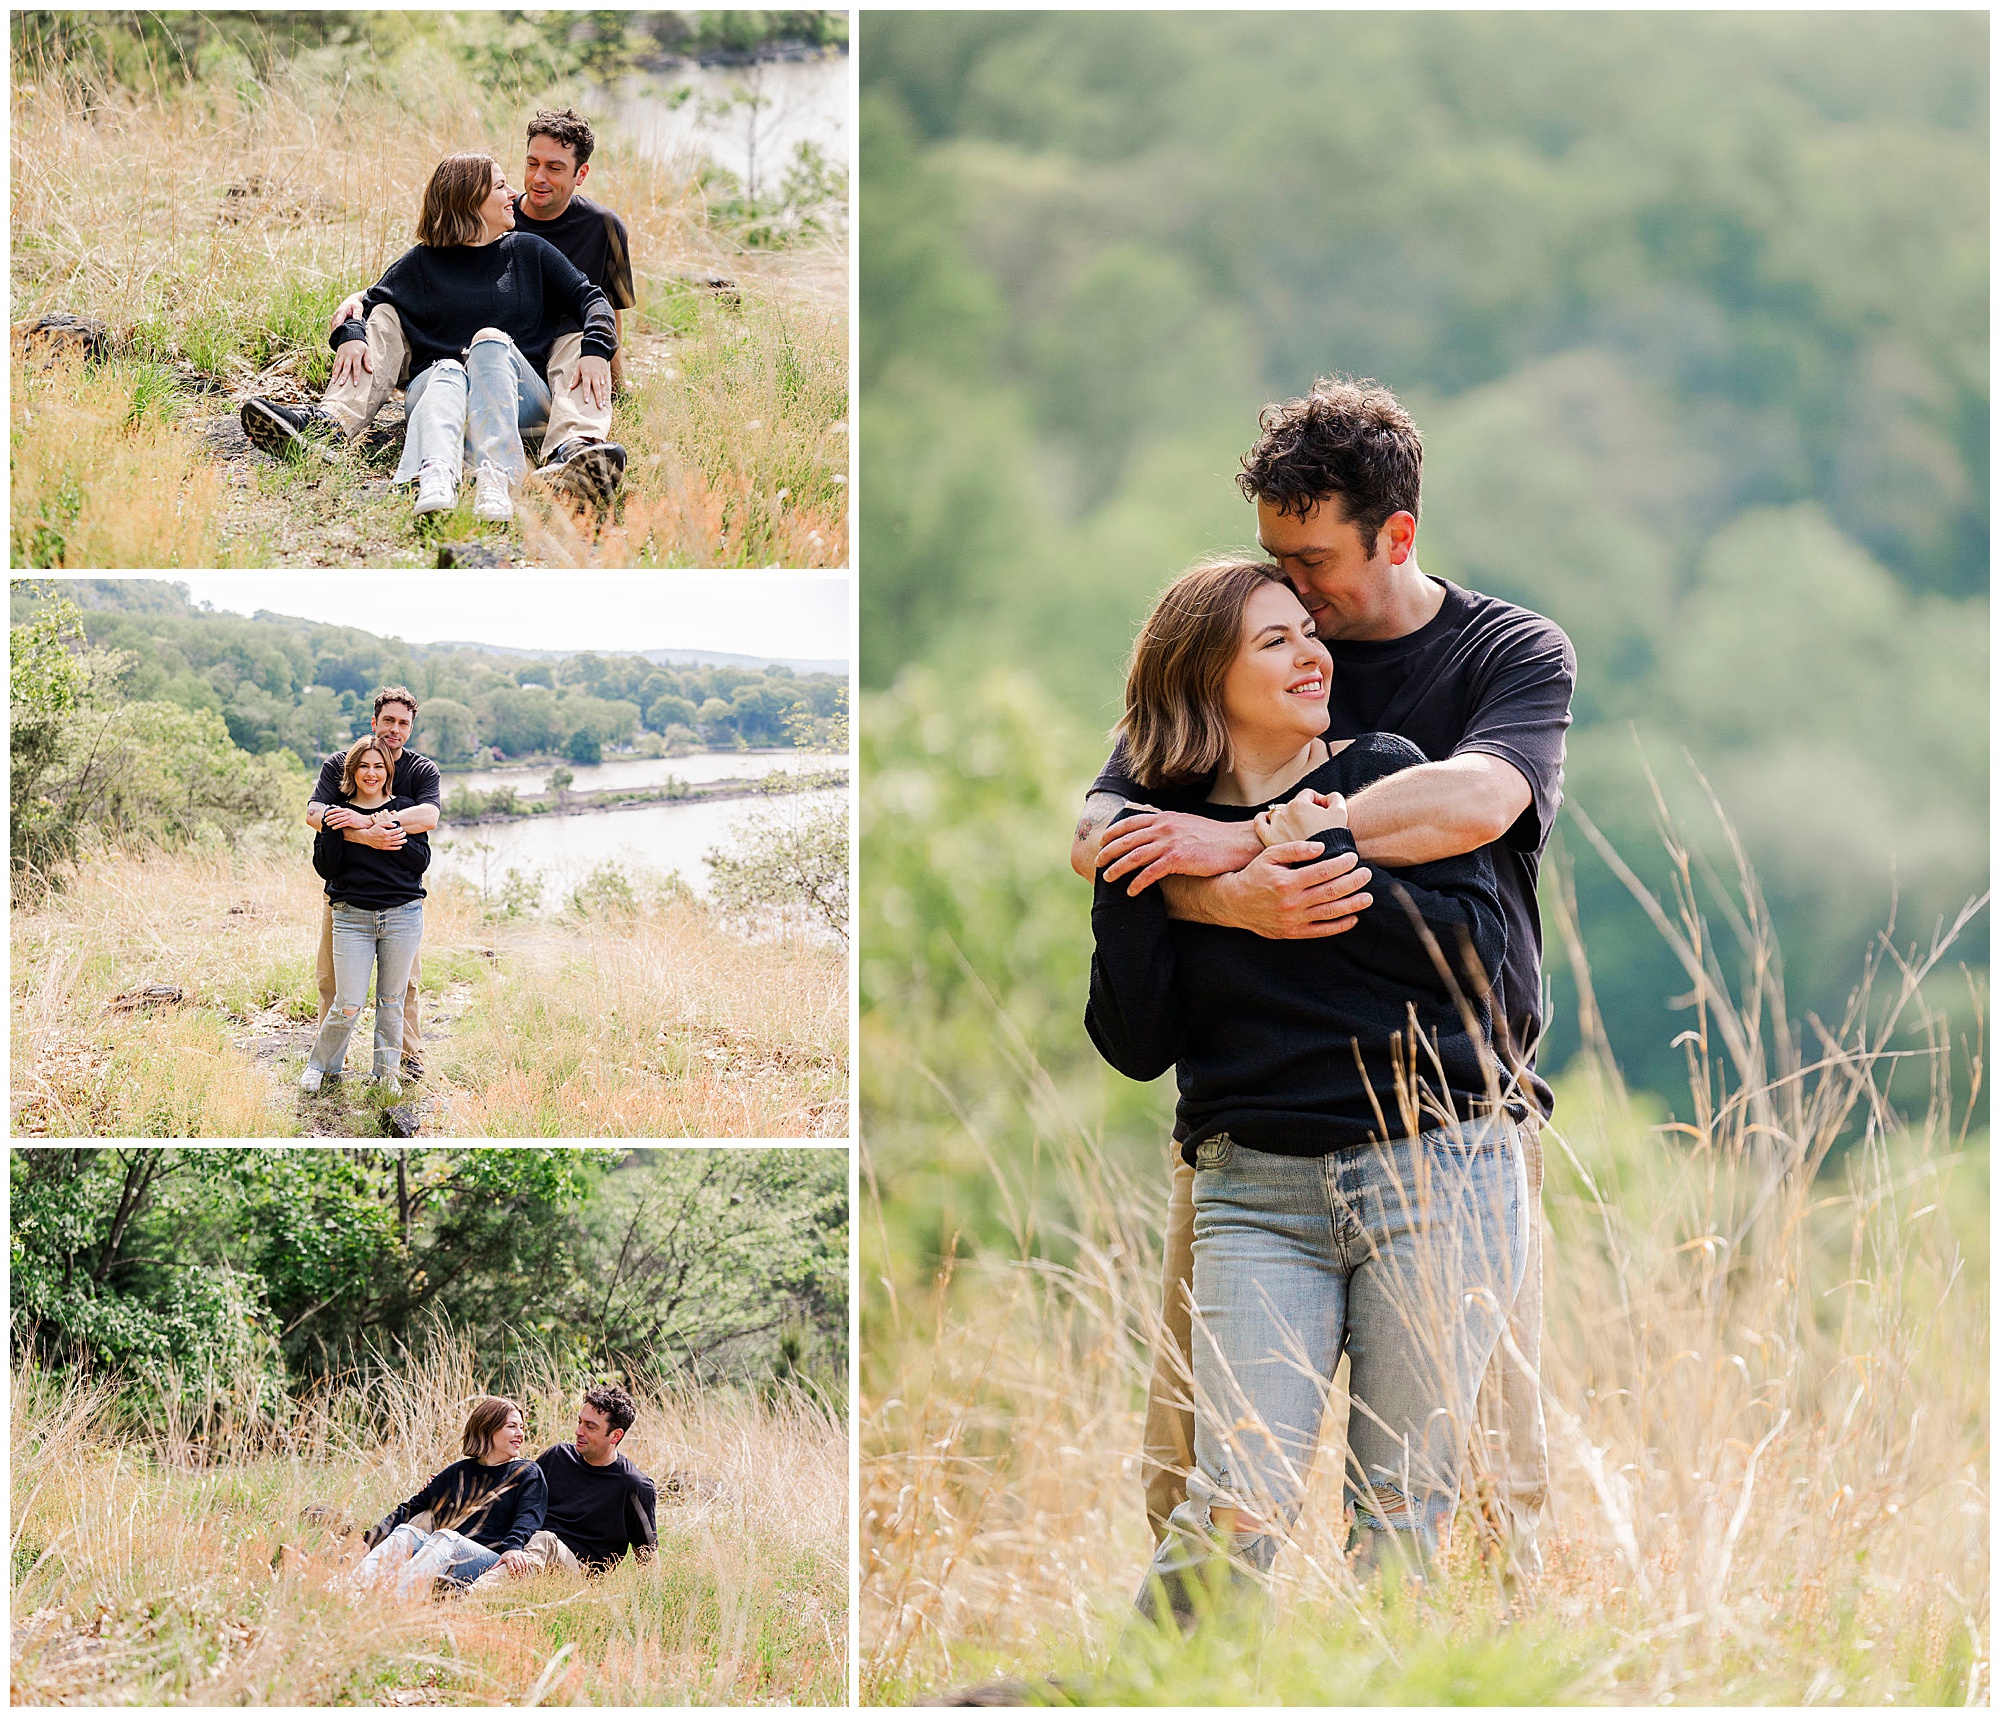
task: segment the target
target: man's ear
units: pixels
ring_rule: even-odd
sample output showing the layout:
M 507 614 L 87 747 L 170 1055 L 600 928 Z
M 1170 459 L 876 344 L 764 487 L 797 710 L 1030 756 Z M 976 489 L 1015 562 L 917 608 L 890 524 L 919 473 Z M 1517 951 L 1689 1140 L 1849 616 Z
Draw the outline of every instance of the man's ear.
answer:
M 624 1428 L 614 1428 L 609 1431 L 608 1438 L 609 1445 L 615 1448 L 625 1433 Z
M 590 166 L 587 162 L 577 167 L 575 178 L 576 185 L 580 187 L 590 172 Z
M 1394 565 L 1403 565 L 1412 554 L 1417 525 L 1416 517 L 1407 511 L 1398 511 L 1390 515 L 1381 528 L 1381 534 L 1387 541 L 1390 563 Z

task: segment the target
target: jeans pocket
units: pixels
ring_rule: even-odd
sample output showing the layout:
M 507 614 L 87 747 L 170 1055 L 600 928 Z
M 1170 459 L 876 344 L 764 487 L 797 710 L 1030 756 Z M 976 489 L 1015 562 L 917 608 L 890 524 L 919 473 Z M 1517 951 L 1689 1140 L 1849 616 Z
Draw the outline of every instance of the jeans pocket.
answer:
M 1428 1130 L 1421 1135 L 1421 1142 L 1426 1149 L 1455 1160 L 1498 1153 L 1504 1149 L 1509 1139 L 1508 1123 L 1498 1117 L 1489 1115 L 1470 1118 L 1459 1123 Z
M 1234 1142 L 1226 1132 L 1199 1141 L 1196 1149 L 1195 1166 L 1197 1172 L 1204 1170 L 1216 1170 L 1227 1166 L 1233 1156 Z

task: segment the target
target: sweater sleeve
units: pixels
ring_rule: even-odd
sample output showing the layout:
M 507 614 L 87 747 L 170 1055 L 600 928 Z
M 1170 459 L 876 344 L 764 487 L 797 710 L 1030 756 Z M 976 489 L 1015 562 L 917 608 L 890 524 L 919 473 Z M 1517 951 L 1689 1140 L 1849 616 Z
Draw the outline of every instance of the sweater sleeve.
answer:
M 421 1489 L 386 1516 L 364 1535 L 364 1542 L 371 1548 L 383 1540 L 399 1526 L 421 1513 L 434 1509 L 446 1497 L 447 1481 L 457 1469 L 450 1466 L 435 1476 Z
M 1448 988 L 1438 960 L 1446 961 L 1451 979 L 1475 1002 L 1485 995 L 1504 961 L 1508 937 L 1492 860 L 1485 848 L 1468 854 L 1399 869 L 1373 865 L 1374 903 L 1356 919 L 1354 929 L 1339 938 L 1341 955 L 1359 966 L 1415 990 L 1442 991 Z M 1350 829 L 1335 827 L 1312 837 L 1324 847 L 1322 859 L 1357 851 Z
M 361 318 L 344 321 L 331 334 L 330 343 L 336 350 L 343 344 L 366 339 L 365 319 L 380 305 L 395 301 L 399 290 L 408 286 L 417 268 L 418 248 L 412 248 L 392 263 L 378 282 L 363 294 Z
M 519 1486 L 519 1497 L 512 1525 L 502 1540 L 492 1547 L 501 1552 L 523 1549 L 535 1532 L 541 1530 L 546 1516 L 548 1495 L 545 1475 L 535 1462 L 522 1462 L 510 1481 Z
M 607 296 L 550 243 L 538 239 L 546 301 L 562 306 L 583 328 L 582 356 L 610 359 L 618 350 L 616 319 Z
M 1088 1035 L 1108 1064 L 1131 1079 L 1146 1081 L 1158 1077 L 1180 1058 L 1184 1032 L 1175 983 L 1175 956 L 1163 892 L 1157 885 L 1132 898 L 1124 881 L 1107 883 L 1100 872 L 1093 887 L 1092 926 L 1095 941 L 1085 1022 Z M 1127 810 L 1111 825 L 1141 812 Z

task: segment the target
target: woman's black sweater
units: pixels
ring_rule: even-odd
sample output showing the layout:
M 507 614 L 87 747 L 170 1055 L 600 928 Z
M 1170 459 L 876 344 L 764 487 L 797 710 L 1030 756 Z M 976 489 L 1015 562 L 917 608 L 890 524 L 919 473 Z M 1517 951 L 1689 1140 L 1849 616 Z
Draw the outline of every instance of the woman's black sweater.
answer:
M 1149 1081 L 1174 1065 L 1180 1092 L 1174 1135 L 1191 1164 L 1199 1141 L 1223 1132 L 1248 1149 L 1306 1157 L 1408 1134 L 1397 1093 L 1397 1068 L 1432 1113 L 1446 1091 L 1458 1116 L 1487 1107 L 1488 975 L 1499 971 L 1507 937 L 1491 859 L 1483 852 L 1397 869 L 1371 864 L 1370 904 L 1346 933 L 1316 940 L 1270 940 L 1244 930 L 1171 920 L 1158 884 L 1134 898 L 1125 893 L 1130 879 L 1096 883 L 1092 915 L 1095 942 L 1085 1026 L 1106 1061 L 1130 1078 Z M 1375 732 L 1358 738 L 1271 804 L 1283 803 L 1304 788 L 1346 795 L 1426 759 L 1408 740 Z M 1159 808 L 1246 821 L 1264 807 L 1207 803 L 1203 786 L 1151 796 Z M 1356 850 L 1348 829 L 1317 833 L 1326 857 Z M 1472 1032 L 1438 962 L 1441 956 L 1475 1021 Z
M 362 299 L 362 319 L 341 323 L 330 339 L 334 347 L 366 337 L 365 317 L 384 302 L 396 308 L 409 349 L 411 380 L 441 359 L 462 359 L 475 334 L 488 326 L 507 332 L 543 379 L 559 325 L 566 312 L 584 330 L 582 355 L 610 359 L 617 350 L 616 320 L 605 294 L 546 240 L 532 234 L 509 232 L 488 245 L 444 247 L 416 246 L 397 259 Z
M 329 829 L 317 833 L 314 848 L 314 868 L 326 881 L 326 893 L 331 900 L 378 912 L 424 897 L 426 892 L 420 880 L 428 865 L 430 852 L 426 833 L 408 833 L 404 847 L 390 851 L 346 840 L 343 830 Z M 394 795 L 379 809 L 402 810 L 415 807 L 420 801 Z M 353 809 L 352 801 L 342 797 L 333 802 Z
M 451 1529 L 498 1553 L 525 1547 L 530 1537 L 543 1526 L 547 1503 L 546 1481 L 540 1468 L 532 1461 L 519 1459 L 488 1466 L 467 1458 L 448 1466 L 368 1532 L 364 1540 L 372 1547 L 414 1516 L 429 1510 L 436 1530 Z

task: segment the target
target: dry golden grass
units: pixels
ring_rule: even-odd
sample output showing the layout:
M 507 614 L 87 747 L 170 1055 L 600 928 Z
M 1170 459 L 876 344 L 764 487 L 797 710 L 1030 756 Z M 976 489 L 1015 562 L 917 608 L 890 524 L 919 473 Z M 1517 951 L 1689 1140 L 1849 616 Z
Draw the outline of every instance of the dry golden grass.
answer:
M 74 360 L 22 362 L 17 346 L 11 398 L 10 559 L 13 565 L 205 568 L 238 564 L 221 536 L 228 487 L 218 466 L 201 458 L 158 405 L 157 372 L 100 369 Z
M 983 1146 L 1020 1225 L 1013 1257 L 973 1256 L 928 1284 L 890 1282 L 863 1339 L 863 1700 L 897 1703 L 965 1678 L 1061 1674 L 1085 1703 L 1984 1703 L 1989 1695 L 1987 1142 L 1953 1127 L 1966 1108 L 1938 1084 L 1914 1121 L 1889 1108 L 1886 1017 L 1919 1015 L 1922 966 L 1899 969 L 1805 1053 L 1787 1040 L 1768 936 L 1750 892 L 1745 982 L 1733 1000 L 1696 919 L 1667 924 L 1706 999 L 1692 1061 L 1693 1118 L 1665 1128 L 1627 1098 L 1600 1046 L 1564 1083 L 1547 1146 L 1547 1317 L 1542 1375 L 1555 1482 L 1542 1536 L 1549 1568 L 1531 1605 L 1510 1610 L 1463 1516 L 1443 1574 L 1417 1601 L 1356 1583 L 1346 1568 L 1340 1490 L 1344 1398 L 1337 1390 L 1305 1516 L 1277 1565 L 1275 1630 L 1253 1642 L 1216 1623 L 1184 1649 L 1129 1631 L 1129 1604 L 1150 1554 L 1136 1466 L 1144 1388 L 1157 1328 L 1164 1170 L 1135 1170 L 1071 1123 L 1047 1080 L 1030 1079 L 1017 1120 L 1001 1116 L 996 1092 L 971 1106 L 982 1138 L 1016 1126 L 1036 1137 L 1034 1161 Z M 878 1199 L 871 1251 L 889 1259 L 895 1210 Z
M 15 1371 L 12 1412 L 14 1699 L 15 1704 L 666 1704 L 839 1703 L 845 1694 L 847 1456 L 845 1429 L 801 1397 L 634 1390 L 640 1412 L 623 1448 L 657 1482 L 675 1470 L 706 1480 L 703 1501 L 660 1501 L 658 1562 L 644 1567 L 629 1559 L 588 1585 L 551 1575 L 489 1597 L 402 1606 L 377 1593 L 355 1601 L 328 1583 L 354 1556 L 354 1544 L 299 1521 L 307 1503 L 331 1504 L 365 1526 L 458 1456 L 456 1440 L 468 1401 L 494 1384 L 462 1344 L 446 1340 L 398 1371 L 342 1381 L 273 1419 L 218 1410 L 203 1436 L 168 1422 L 152 1433 L 119 1432 L 106 1394 L 62 1372 Z M 576 1398 L 547 1377 L 516 1392 L 529 1417 L 530 1453 L 567 1438 Z
M 80 66 L 17 65 L 13 93 L 13 312 L 17 324 L 58 309 L 105 320 L 119 352 L 101 386 L 110 398 L 131 387 L 134 365 L 192 366 L 227 383 L 234 398 L 168 391 L 153 428 L 109 447 L 104 407 L 80 414 L 92 448 L 81 490 L 52 455 L 24 459 L 18 432 L 13 474 L 16 564 L 140 567 L 225 564 L 227 554 L 267 564 L 400 564 L 436 553 L 415 535 L 405 494 L 362 494 L 363 466 L 345 467 L 323 494 L 256 458 L 231 486 L 196 444 L 191 422 L 258 392 L 313 399 L 328 370 L 327 317 L 346 292 L 365 286 L 410 245 L 424 184 L 444 154 L 483 149 L 518 173 L 524 116 L 537 104 L 584 100 L 582 86 L 542 91 L 484 86 L 438 42 L 415 40 L 390 57 L 308 52 L 251 87 L 223 75 L 139 93 L 95 80 Z M 794 253 L 748 253 L 710 223 L 698 159 L 645 157 L 605 127 L 586 192 L 621 214 L 631 231 L 640 305 L 626 314 L 632 384 L 613 425 L 631 455 L 622 516 L 600 525 L 527 499 L 512 538 L 534 564 L 842 566 L 847 555 L 847 334 L 845 290 L 827 291 L 828 268 L 844 283 L 845 250 L 835 241 Z M 670 275 L 723 272 L 737 283 L 738 308 L 670 288 Z M 184 518 L 186 538 L 114 516 L 122 492 L 156 525 Z M 49 515 L 67 519 L 67 535 L 28 542 L 21 532 Z M 15 430 L 23 430 L 24 365 L 16 362 Z
M 491 1136 L 646 1137 L 844 1137 L 847 1133 L 847 978 L 841 950 L 800 934 L 749 942 L 717 923 L 699 906 L 680 903 L 649 917 L 616 918 L 596 925 L 582 946 L 546 945 L 518 969 L 484 973 L 441 1066 L 455 1131 Z
M 486 922 L 470 888 L 441 876 L 427 898 L 423 964 L 431 1108 L 425 1130 L 460 1136 L 774 1137 L 844 1136 L 847 1123 L 847 976 L 840 951 L 802 938 L 751 940 L 691 904 L 669 901 L 610 918 Z M 314 966 L 322 899 L 306 861 L 279 842 L 276 850 L 102 851 L 87 856 L 70 885 L 12 913 L 12 1110 L 15 1132 L 53 1136 L 251 1137 L 297 1134 L 307 1123 L 295 1086 L 318 1008 Z M 180 987 L 179 1005 L 116 1009 L 114 999 L 150 982 Z

